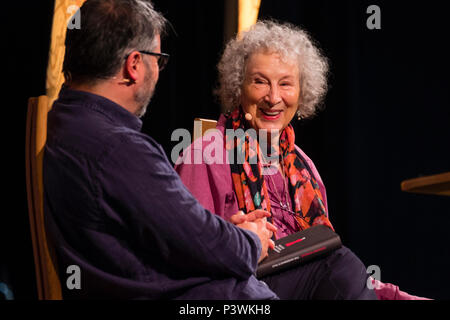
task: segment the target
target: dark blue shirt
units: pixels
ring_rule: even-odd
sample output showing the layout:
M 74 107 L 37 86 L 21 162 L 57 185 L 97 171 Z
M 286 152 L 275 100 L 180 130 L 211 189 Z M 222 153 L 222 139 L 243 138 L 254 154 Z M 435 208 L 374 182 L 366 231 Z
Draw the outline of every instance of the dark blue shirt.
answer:
M 48 116 L 48 134 L 44 157 L 44 199 L 46 219 L 49 236 L 55 248 L 64 298 L 183 299 L 268 299 L 276 297 L 266 284 L 257 280 L 254 275 L 261 247 L 258 237 L 253 233 L 239 228 L 204 209 L 185 187 L 169 162 L 162 148 L 150 137 L 140 132 L 141 120 L 117 104 L 103 97 L 85 92 L 63 89 Z M 68 289 L 66 282 L 71 275 L 66 272 L 70 265 L 79 266 L 81 273 L 81 288 Z

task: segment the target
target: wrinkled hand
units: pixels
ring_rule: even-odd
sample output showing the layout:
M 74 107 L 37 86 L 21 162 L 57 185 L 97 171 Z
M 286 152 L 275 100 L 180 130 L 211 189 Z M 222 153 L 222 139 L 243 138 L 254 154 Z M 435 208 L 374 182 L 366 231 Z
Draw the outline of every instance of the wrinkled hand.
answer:
M 260 257 L 258 262 L 264 259 L 268 254 L 268 248 L 273 249 L 275 245 L 271 238 L 273 234 L 278 229 L 272 224 L 267 221 L 267 217 L 272 216 L 269 212 L 262 210 L 255 210 L 245 215 L 241 210 L 230 218 L 230 222 L 241 228 L 251 231 L 258 235 L 262 245 L 262 249 Z

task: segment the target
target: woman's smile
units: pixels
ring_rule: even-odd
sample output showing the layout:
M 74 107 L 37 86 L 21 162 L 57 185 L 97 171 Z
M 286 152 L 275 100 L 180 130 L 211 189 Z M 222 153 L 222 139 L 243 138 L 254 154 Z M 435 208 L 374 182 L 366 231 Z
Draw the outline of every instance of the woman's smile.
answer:
M 281 117 L 283 110 L 265 110 L 261 108 L 262 109 L 259 109 L 261 113 L 263 118 L 268 121 L 273 121 L 277 120 Z

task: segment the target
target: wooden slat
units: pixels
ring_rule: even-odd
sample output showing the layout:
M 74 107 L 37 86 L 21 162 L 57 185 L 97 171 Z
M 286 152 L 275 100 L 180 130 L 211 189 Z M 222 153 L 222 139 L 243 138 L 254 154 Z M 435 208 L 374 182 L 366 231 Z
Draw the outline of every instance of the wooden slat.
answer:
M 36 278 L 38 295 L 38 299 L 42 300 L 44 298 L 44 294 L 41 263 L 40 260 L 40 252 L 39 254 L 40 247 L 38 243 L 37 229 L 35 215 L 36 210 L 34 197 L 32 172 L 33 172 L 34 153 L 32 150 L 33 140 L 35 140 L 34 135 L 35 130 L 34 125 L 35 113 L 34 115 L 38 98 L 30 98 L 28 104 L 26 131 L 26 148 L 25 152 L 26 156 L 26 176 L 27 198 L 29 214 L 29 219 L 32 242 Z
M 450 196 L 450 171 L 445 173 L 415 178 L 406 180 L 401 183 L 401 187 L 402 191 L 409 192 L 427 194 L 441 195 Z
M 39 299 L 53 300 L 62 298 L 61 289 L 54 257 L 51 254 L 45 229 L 45 223 L 43 207 L 43 158 L 45 142 L 46 142 L 48 103 L 48 96 L 41 96 L 37 98 L 30 98 L 27 117 L 27 126 L 26 155 L 27 187 L 28 201 L 30 225 L 35 263 L 38 294 Z
M 203 136 L 207 130 L 216 128 L 217 122 L 218 121 L 208 119 L 196 118 L 194 120 L 193 140 L 194 141 L 198 138 Z
M 65 52 L 65 42 L 67 26 L 69 19 L 75 12 L 70 10 L 71 6 L 79 7 L 83 4 L 85 0 L 55 0 L 51 37 L 48 65 L 47 65 L 46 88 L 46 95 L 49 97 L 48 102 L 50 106 L 57 97 L 62 84 L 64 81 L 64 77 L 62 72 L 62 68 Z
M 238 34 L 241 32 L 246 30 L 256 23 L 258 17 L 261 0 L 238 0 L 238 11 L 239 9 L 238 18 Z

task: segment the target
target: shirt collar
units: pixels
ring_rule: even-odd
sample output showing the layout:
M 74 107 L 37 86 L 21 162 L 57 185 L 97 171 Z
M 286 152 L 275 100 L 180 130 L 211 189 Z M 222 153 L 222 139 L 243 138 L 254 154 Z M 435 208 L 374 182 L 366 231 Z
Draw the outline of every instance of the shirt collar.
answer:
M 77 105 L 94 109 L 100 112 L 118 124 L 132 129 L 138 131 L 140 131 L 142 127 L 142 121 L 135 115 L 130 112 L 120 105 L 102 96 L 84 91 L 76 90 L 63 86 L 59 94 L 58 101 L 60 103 L 77 104 Z

